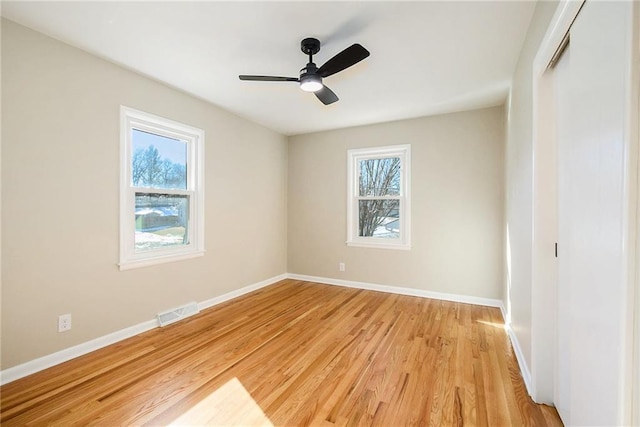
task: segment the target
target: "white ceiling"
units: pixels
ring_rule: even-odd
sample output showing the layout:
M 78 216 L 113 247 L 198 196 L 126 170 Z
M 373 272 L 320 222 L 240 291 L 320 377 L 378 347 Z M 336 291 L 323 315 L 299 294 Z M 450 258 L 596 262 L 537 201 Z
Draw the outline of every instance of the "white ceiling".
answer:
M 2 16 L 175 87 L 279 132 L 288 135 L 499 105 L 504 102 L 535 4 L 531 1 L 349 2 L 213 2 L 101 2 L 87 1 L 65 2 L 20 2 L 2 1 Z M 308 59 L 300 50 L 300 41 L 306 37 L 317 37 L 323 45 L 313 61 L 319 66 L 335 54 L 353 43 L 360 43 L 371 52 L 371 56 L 347 70 L 326 78 L 324 83 L 340 97 L 339 102 L 326 106 L 291 82 L 241 82 L 238 74 L 254 74 L 296 77 Z

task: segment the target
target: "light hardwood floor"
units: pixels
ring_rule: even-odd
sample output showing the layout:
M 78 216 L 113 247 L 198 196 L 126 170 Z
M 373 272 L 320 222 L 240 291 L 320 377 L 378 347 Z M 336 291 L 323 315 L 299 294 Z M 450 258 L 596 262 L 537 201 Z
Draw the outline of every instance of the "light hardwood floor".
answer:
M 143 334 L 1 387 L 1 422 L 3 426 L 26 425 L 261 425 L 294 426 L 376 425 L 385 426 L 424 425 L 537 426 L 562 425 L 554 409 L 534 404 L 527 394 L 498 309 L 290 280 L 286 280 L 204 311 L 187 320 Z

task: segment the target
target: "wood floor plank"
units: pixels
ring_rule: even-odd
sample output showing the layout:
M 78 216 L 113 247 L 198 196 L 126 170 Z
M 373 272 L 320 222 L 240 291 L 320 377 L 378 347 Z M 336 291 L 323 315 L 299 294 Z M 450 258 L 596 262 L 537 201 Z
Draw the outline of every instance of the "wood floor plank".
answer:
M 286 280 L 211 308 L 175 325 L 153 330 L 6 385 L 0 388 L 0 421 L 3 426 L 43 425 L 181 425 L 370 426 L 432 425 L 469 426 L 507 425 L 562 426 L 555 409 L 533 403 L 527 393 L 498 309 L 293 280 Z

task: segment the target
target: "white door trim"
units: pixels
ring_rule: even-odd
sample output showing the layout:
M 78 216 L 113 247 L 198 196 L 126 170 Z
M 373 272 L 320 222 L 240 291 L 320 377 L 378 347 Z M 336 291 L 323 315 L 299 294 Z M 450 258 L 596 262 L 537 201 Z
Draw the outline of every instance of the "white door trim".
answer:
M 640 207 L 636 198 L 635 235 L 635 259 L 630 260 L 635 268 L 635 274 L 633 279 L 635 298 L 630 298 L 630 311 L 635 317 L 632 334 L 633 346 L 633 357 L 631 363 L 630 397 L 631 401 L 631 425 L 640 426 L 640 267 L 640 221 Z M 632 145 L 636 150 L 635 157 L 637 162 L 636 167 L 640 164 L 640 5 L 634 2 L 632 41 L 632 51 L 635 56 L 631 62 L 631 77 L 632 87 L 630 93 L 630 110 L 629 119 L 631 124 L 630 128 Z M 640 198 L 640 176 L 636 176 L 636 188 L 632 190 L 636 197 Z

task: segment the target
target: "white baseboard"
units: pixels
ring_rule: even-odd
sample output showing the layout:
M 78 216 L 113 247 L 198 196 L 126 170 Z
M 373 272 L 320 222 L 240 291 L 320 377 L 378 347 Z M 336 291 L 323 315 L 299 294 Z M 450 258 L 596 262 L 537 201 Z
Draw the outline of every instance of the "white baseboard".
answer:
M 138 324 L 106 335 L 89 341 L 25 363 L 0 371 L 0 386 L 32 374 L 78 357 L 115 343 L 153 329 L 160 326 L 156 318 Z M 199 303 L 198 306 L 200 310 L 205 309 L 285 279 L 288 275 L 282 274 L 265 280 Z
M 410 288 L 383 285 L 321 277 L 294 274 L 288 273 L 287 278 L 347 287 L 391 293 L 435 299 L 456 302 L 495 307 L 502 307 L 502 301 L 498 299 L 494 299 L 479 297 L 445 293 L 435 292 Z
M 504 320 L 505 318 L 505 329 L 510 340 L 524 381 L 529 396 L 533 397 L 534 395 L 532 384 L 531 374 L 520 345 L 516 335 L 507 319 L 504 305 L 501 303 L 500 307 L 502 314 Z
M 220 296 L 209 299 L 199 303 L 198 304 L 199 309 L 202 310 L 209 308 L 213 306 L 240 296 L 278 282 L 287 278 L 287 274 L 283 274 L 262 281 L 224 294 Z
M 83 355 L 115 343 L 158 327 L 158 322 L 156 318 L 138 324 L 109 334 L 63 350 L 30 361 L 4 370 L 0 371 L 0 386 L 16 380 Z

